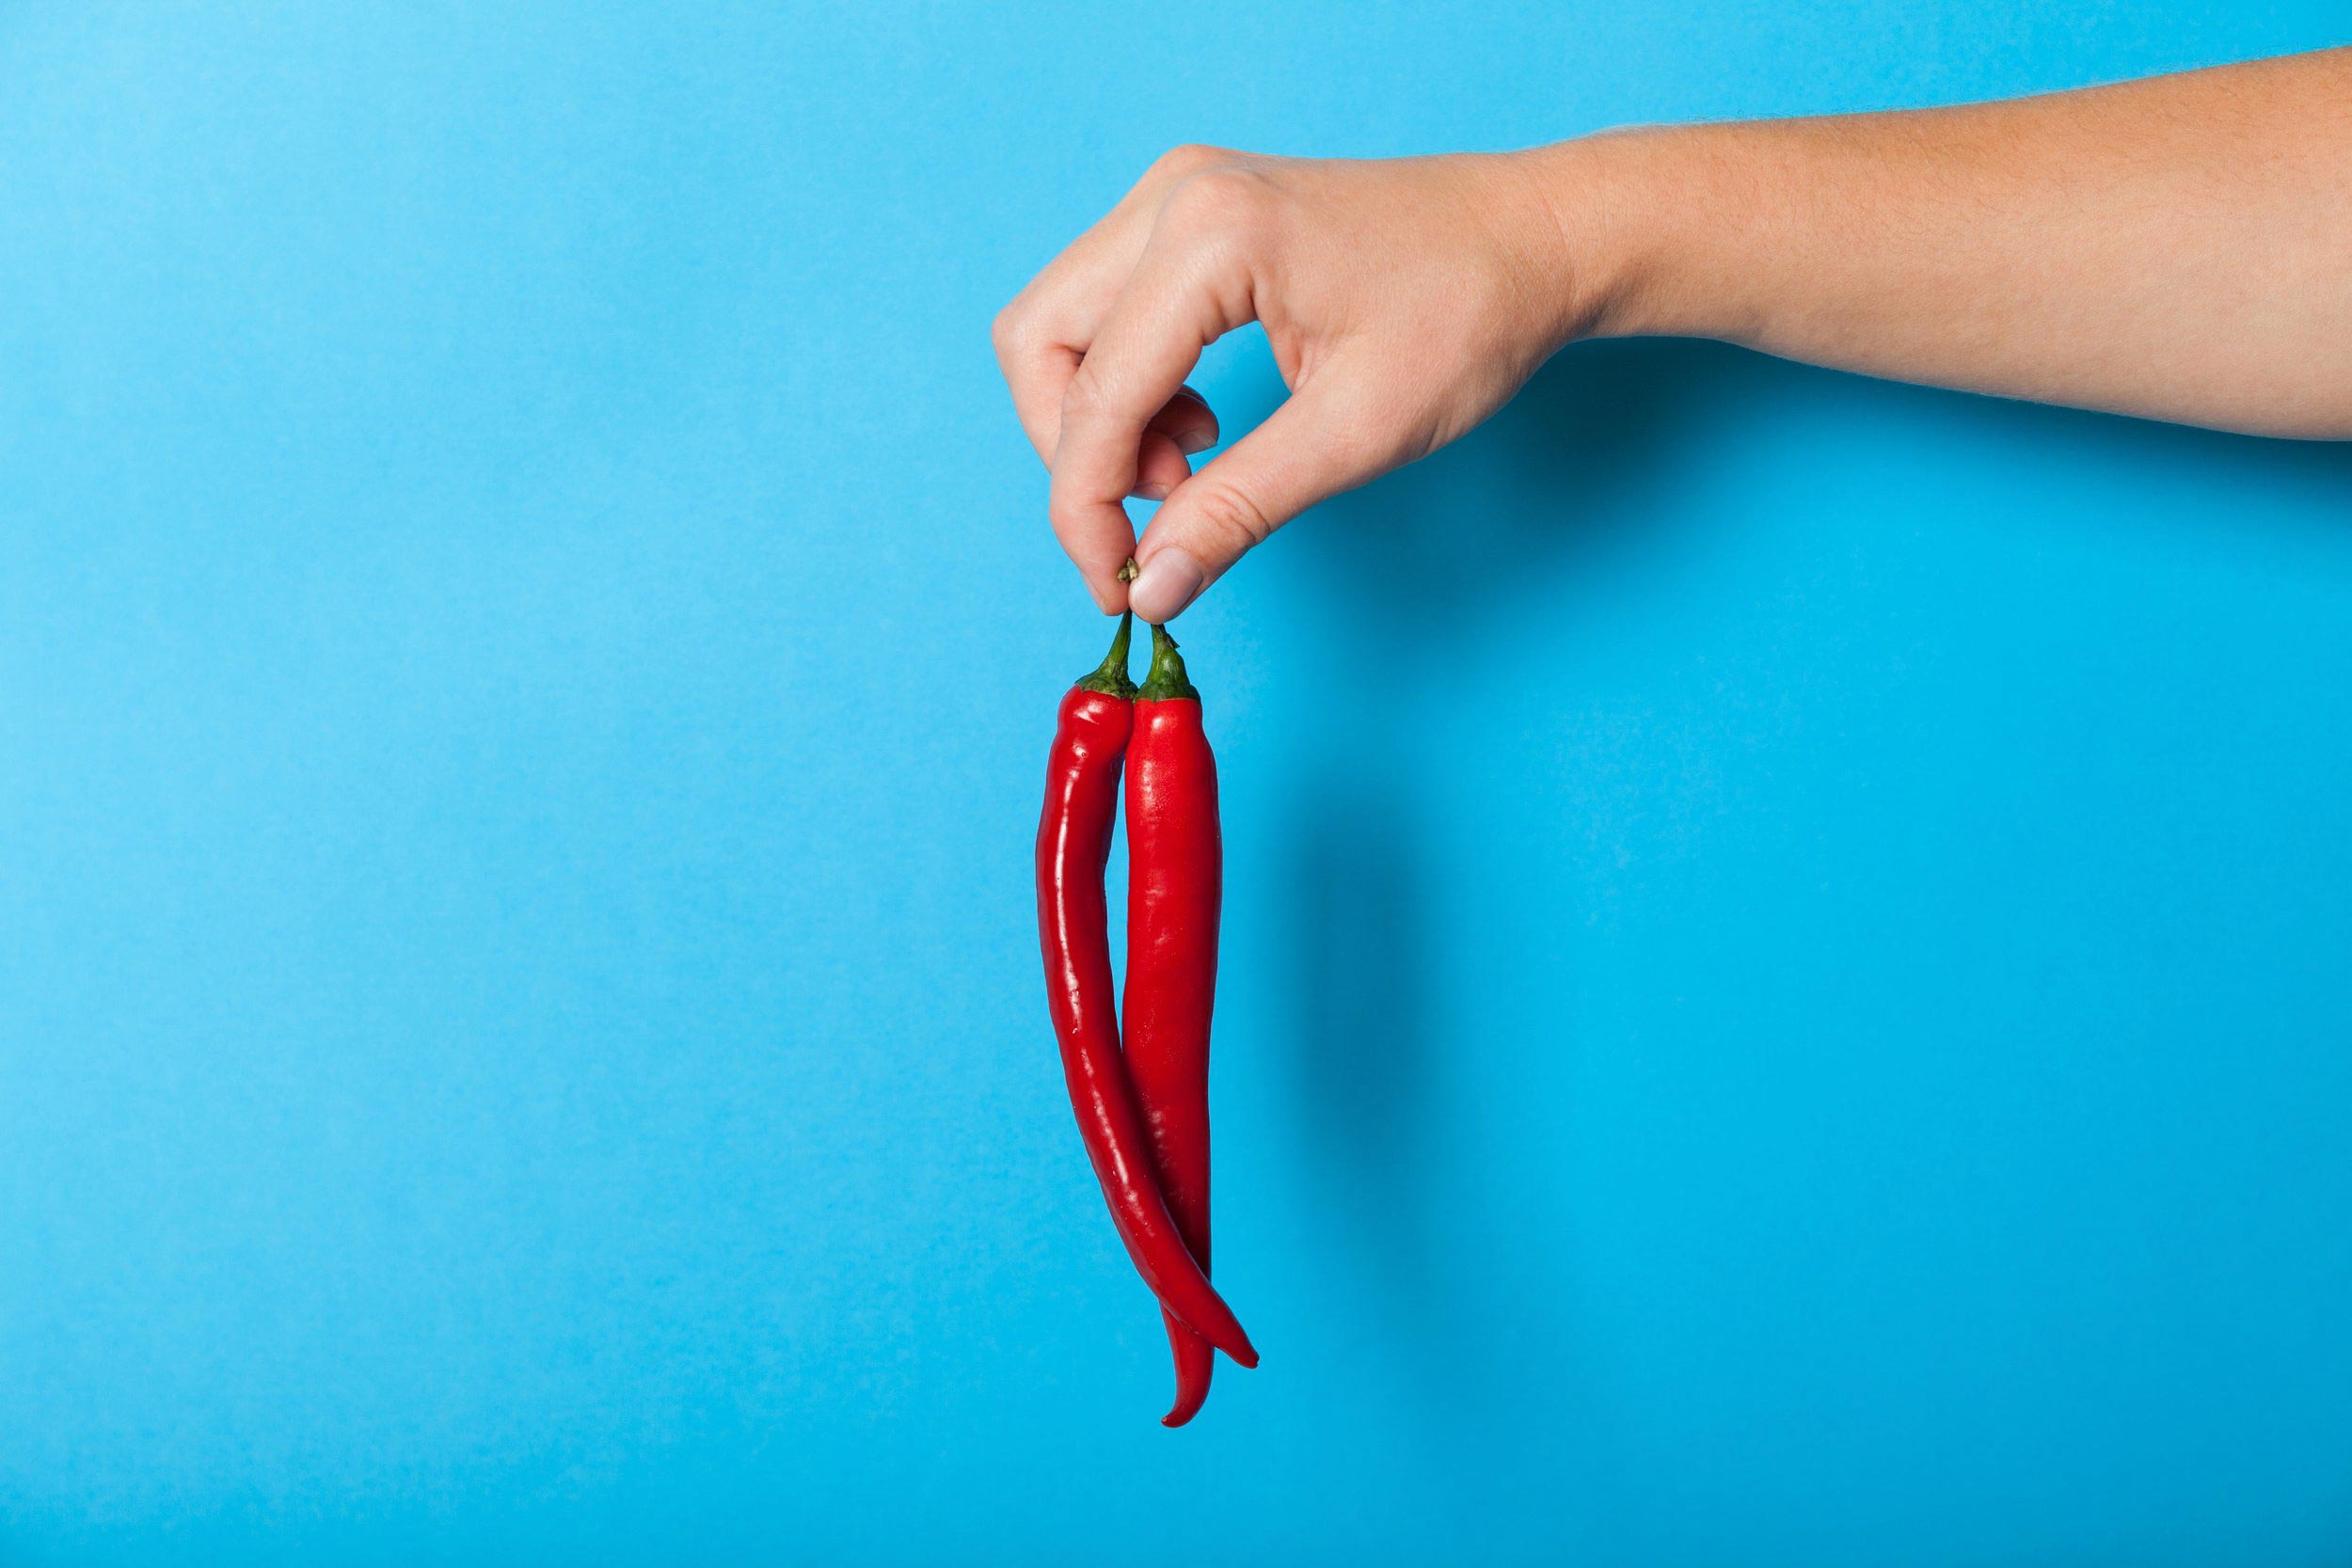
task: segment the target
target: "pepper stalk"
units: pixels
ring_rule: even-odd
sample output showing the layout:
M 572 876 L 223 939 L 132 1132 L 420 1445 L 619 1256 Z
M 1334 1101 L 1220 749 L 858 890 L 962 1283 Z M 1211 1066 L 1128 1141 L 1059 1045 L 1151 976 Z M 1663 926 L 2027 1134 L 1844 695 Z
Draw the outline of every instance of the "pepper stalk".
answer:
M 1123 613 L 1107 656 L 1096 671 L 1074 683 L 1077 689 L 1108 696 L 1124 701 L 1134 701 L 1137 689 L 1127 673 L 1133 616 L 1130 611 Z
M 1191 685 L 1176 641 L 1162 624 L 1151 626 L 1153 641 L 1152 656 L 1146 680 L 1136 694 L 1138 701 L 1200 700 L 1200 692 Z

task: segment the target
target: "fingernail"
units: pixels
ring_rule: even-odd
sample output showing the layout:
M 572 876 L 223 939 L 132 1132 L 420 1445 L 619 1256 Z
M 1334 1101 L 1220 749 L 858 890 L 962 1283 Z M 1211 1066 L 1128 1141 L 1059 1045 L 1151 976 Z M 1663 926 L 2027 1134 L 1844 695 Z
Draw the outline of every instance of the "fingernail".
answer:
M 1170 487 L 1166 484 L 1154 481 L 1139 483 L 1131 493 L 1135 498 L 1155 501 L 1165 500 L 1170 493 Z
M 1130 587 L 1129 601 L 1139 619 L 1154 624 L 1166 623 L 1185 609 L 1201 589 L 1206 575 L 1200 563 L 1182 547 L 1170 546 L 1159 550 L 1142 564 L 1141 574 Z
M 1188 456 L 1197 455 L 1215 447 L 1217 438 L 1215 433 L 1194 429 L 1174 438 L 1174 443 L 1182 453 Z

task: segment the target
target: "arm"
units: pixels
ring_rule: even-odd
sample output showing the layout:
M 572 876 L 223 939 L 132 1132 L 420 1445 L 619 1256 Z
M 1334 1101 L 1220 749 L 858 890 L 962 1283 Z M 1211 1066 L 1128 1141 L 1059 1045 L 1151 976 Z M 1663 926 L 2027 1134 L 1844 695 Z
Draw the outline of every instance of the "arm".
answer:
M 1721 338 L 1790 358 L 1910 381 L 2276 436 L 2352 437 L 2352 50 L 2338 50 L 2035 98 L 1952 109 L 1635 134 L 1607 153 L 1631 221 L 1597 329 Z
M 1025 426 L 1054 471 L 1050 518 L 1100 604 L 1162 621 L 1299 510 L 1457 438 L 1502 404 L 1549 354 L 1578 336 L 1662 334 L 1718 338 L 1788 357 L 1908 380 L 2286 436 L 2352 438 L 2352 49 L 1950 110 L 1620 132 L 1518 154 L 1355 163 L 1260 158 L 1195 148 L 1171 154 L 1004 311 L 996 343 Z M 1253 318 L 1263 324 L 1292 398 L 1195 477 L 1184 454 L 1215 444 L 1215 416 L 1181 384 L 1205 344 Z M 1139 545 L 1120 504 L 1130 494 L 1167 499 Z M 1131 547 L 1145 570 L 1130 593 L 1115 577 Z

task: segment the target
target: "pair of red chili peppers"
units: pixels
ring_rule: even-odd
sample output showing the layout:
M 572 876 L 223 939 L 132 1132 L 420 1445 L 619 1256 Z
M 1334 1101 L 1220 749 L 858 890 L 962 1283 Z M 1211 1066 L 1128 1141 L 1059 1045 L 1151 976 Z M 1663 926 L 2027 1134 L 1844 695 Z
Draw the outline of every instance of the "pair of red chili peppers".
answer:
M 1129 1258 L 1160 1303 L 1175 1365 L 1177 1398 L 1163 1424 L 1183 1426 L 1206 1400 L 1216 1349 L 1248 1368 L 1259 1358 L 1232 1312 L 1210 1283 L 1208 1052 L 1222 882 L 1215 760 L 1202 730 L 1200 704 L 1171 636 L 1154 625 L 1152 667 L 1140 689 L 1126 675 L 1132 616 L 1123 617 L 1104 665 L 1076 683 L 1061 702 L 1037 847 L 1037 893 L 1049 1003 L 1072 1102 L 1090 1159 Z M 1122 1008 L 1115 1012 L 1104 878 L 1120 792 L 1122 763 L 1130 855 L 1127 972 Z

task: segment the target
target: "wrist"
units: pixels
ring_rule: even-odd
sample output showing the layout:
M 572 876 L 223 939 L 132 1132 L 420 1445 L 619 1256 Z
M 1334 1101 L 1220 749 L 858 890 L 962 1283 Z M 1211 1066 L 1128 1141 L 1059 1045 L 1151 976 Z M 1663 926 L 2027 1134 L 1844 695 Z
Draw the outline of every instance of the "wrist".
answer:
M 1737 260 L 1755 253 L 1757 178 L 1746 164 L 1737 126 L 1666 126 L 1613 130 L 1522 153 L 1551 214 L 1555 241 L 1552 274 L 1561 280 L 1564 342 L 1584 337 L 1679 336 L 1747 340 L 1755 268 Z

